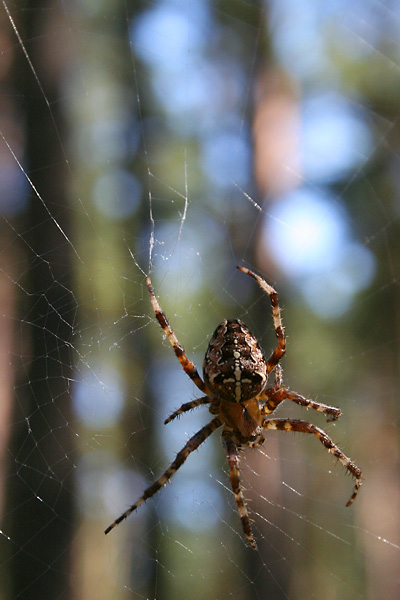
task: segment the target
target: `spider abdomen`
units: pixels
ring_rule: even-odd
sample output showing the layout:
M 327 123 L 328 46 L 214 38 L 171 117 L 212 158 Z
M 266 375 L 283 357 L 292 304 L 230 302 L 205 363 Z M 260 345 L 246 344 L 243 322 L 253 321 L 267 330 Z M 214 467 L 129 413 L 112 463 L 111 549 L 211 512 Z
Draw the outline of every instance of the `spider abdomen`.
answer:
M 239 320 L 224 320 L 216 329 L 210 341 L 203 364 L 203 374 L 207 388 L 217 397 L 232 402 L 242 402 L 250 399 L 261 393 L 267 383 L 267 366 L 261 349 L 256 339 L 244 323 Z

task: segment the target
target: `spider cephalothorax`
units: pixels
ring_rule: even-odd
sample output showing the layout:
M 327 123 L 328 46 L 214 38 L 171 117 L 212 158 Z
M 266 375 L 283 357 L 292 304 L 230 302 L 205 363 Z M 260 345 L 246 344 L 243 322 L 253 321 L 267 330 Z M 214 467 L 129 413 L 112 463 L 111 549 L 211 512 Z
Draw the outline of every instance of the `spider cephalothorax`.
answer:
M 361 471 L 340 449 L 323 430 L 309 422 L 297 419 L 269 417 L 283 400 L 288 400 L 323 413 L 332 421 L 340 417 L 340 409 L 314 401 L 283 387 L 281 366 L 279 362 L 286 350 L 286 343 L 276 291 L 260 277 L 244 267 L 237 268 L 254 278 L 270 298 L 274 325 L 278 345 L 266 361 L 257 340 L 240 320 L 224 320 L 216 329 L 210 341 L 203 364 L 204 383 L 194 364 L 187 356 L 177 339 L 157 300 L 149 276 L 146 281 L 156 318 L 169 340 L 185 372 L 205 395 L 183 405 L 166 419 L 166 424 L 184 412 L 201 405 L 208 404 L 210 413 L 215 417 L 191 437 L 162 476 L 146 489 L 140 498 L 105 530 L 106 534 L 166 484 L 194 450 L 198 448 L 217 428 L 223 426 L 222 441 L 229 467 L 231 484 L 245 536 L 252 548 L 257 549 L 240 483 L 239 462 L 239 451 L 243 446 L 258 447 L 264 440 L 261 431 L 271 429 L 314 434 L 330 453 L 334 455 L 355 479 L 353 492 L 346 506 L 353 502 L 361 484 Z M 267 387 L 267 375 L 273 371 L 275 375 L 274 386 Z

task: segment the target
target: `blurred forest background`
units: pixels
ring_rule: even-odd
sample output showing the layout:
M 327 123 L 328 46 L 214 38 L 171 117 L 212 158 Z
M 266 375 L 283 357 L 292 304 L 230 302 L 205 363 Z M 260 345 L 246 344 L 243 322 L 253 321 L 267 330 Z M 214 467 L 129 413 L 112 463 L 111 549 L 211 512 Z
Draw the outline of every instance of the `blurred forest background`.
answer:
M 293 0 L 19 1 L 0 4 L 0 508 L 0 599 L 229 599 L 392 599 L 400 597 L 399 373 L 400 177 L 400 7 L 396 2 Z M 235 269 L 239 263 L 258 271 L 279 291 L 289 348 L 283 363 L 285 383 L 300 393 L 343 409 L 340 421 L 327 424 L 321 415 L 285 405 L 277 415 L 309 419 L 324 429 L 363 470 L 364 482 L 354 506 L 345 508 L 353 482 L 313 436 L 268 432 L 264 448 L 243 455 L 242 477 L 260 550 L 245 547 L 218 433 L 194 454 L 166 488 L 106 537 L 103 530 L 165 469 L 190 435 L 211 418 L 203 407 L 164 427 L 168 413 L 197 395 L 154 320 L 143 277 L 151 270 L 155 291 L 180 341 L 200 369 L 211 332 L 224 317 L 243 319 L 269 354 L 275 342 L 269 303 L 253 282 Z

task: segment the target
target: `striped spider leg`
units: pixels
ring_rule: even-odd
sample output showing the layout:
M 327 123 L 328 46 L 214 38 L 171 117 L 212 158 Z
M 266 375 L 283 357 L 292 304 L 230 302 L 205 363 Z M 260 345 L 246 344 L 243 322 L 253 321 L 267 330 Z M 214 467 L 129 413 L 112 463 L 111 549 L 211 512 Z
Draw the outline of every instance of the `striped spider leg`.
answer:
M 158 492 L 171 478 L 175 473 L 183 464 L 191 453 L 199 447 L 222 423 L 218 418 L 214 418 L 213 420 L 203 427 L 195 434 L 191 437 L 182 449 L 178 453 L 175 459 L 164 473 L 150 486 L 144 491 L 141 497 L 124 512 L 105 530 L 105 534 L 107 534 L 126 518 L 148 499 Z
M 192 380 L 195 384 L 203 393 L 207 392 L 205 385 L 199 375 L 195 364 L 187 357 L 186 353 L 176 337 L 166 317 L 159 304 L 154 292 L 150 278 L 148 276 L 146 280 L 151 302 L 156 318 L 172 346 L 176 356 L 180 362 L 182 367 L 185 372 Z
M 239 452 L 240 446 L 235 443 L 232 432 L 226 429 L 224 429 L 222 433 L 222 442 L 226 453 L 226 457 L 229 468 L 231 486 L 238 511 L 242 524 L 242 528 L 248 542 L 253 549 L 257 551 L 257 545 L 251 527 L 250 521 L 246 504 L 240 484 L 240 461 Z M 258 442 L 258 447 L 263 442 Z M 265 438 L 259 438 L 262 440 Z
M 206 392 L 206 388 L 200 376 L 194 363 L 188 358 L 184 349 L 179 342 L 168 321 L 155 295 L 151 281 L 147 276 L 146 281 L 152 306 L 157 320 L 172 346 L 176 356 L 180 362 L 182 367 L 185 372 L 202 392 Z M 177 410 L 172 413 L 164 422 L 165 425 L 184 412 L 203 404 L 208 404 L 212 400 L 207 396 L 203 397 L 184 404 Z
M 310 399 L 288 389 L 283 387 L 283 373 L 281 364 L 277 364 L 274 370 L 275 380 L 275 384 L 272 388 L 267 388 L 257 397 L 262 403 L 262 415 L 265 416 L 273 413 L 280 404 L 285 400 L 290 400 L 308 409 L 311 408 L 326 415 L 328 422 L 338 419 L 341 415 L 341 411 L 339 408 L 330 406 Z
M 308 409 L 310 408 L 322 413 L 327 417 L 327 422 L 337 420 L 341 415 L 341 411 L 339 408 L 330 406 L 310 399 L 288 389 L 283 387 L 277 389 L 271 388 L 266 390 L 259 398 L 260 401 L 266 400 L 265 404 L 263 404 L 262 411 L 263 415 L 267 415 L 273 413 L 279 405 L 285 400 L 290 400 Z
M 314 434 L 330 453 L 334 455 L 340 462 L 351 474 L 355 478 L 355 483 L 352 495 L 346 504 L 347 507 L 351 505 L 355 499 L 361 484 L 361 471 L 341 450 L 322 429 L 309 422 L 302 420 L 286 418 L 277 418 L 273 419 L 265 418 L 262 423 L 263 429 L 272 430 L 288 431 Z
M 209 396 L 205 396 L 198 399 L 182 404 L 180 408 L 173 412 L 164 422 L 164 424 L 167 424 L 177 417 L 183 413 L 193 409 L 198 406 L 206 404 L 210 404 L 211 400 Z M 211 407 L 210 408 L 210 412 L 212 412 Z
M 238 269 L 254 278 L 265 293 L 269 296 L 272 308 L 272 313 L 275 332 L 278 341 L 278 345 L 266 362 L 268 374 L 276 367 L 286 351 L 286 341 L 284 329 L 282 322 L 277 293 L 274 288 L 265 282 L 263 278 L 246 268 L 238 265 Z

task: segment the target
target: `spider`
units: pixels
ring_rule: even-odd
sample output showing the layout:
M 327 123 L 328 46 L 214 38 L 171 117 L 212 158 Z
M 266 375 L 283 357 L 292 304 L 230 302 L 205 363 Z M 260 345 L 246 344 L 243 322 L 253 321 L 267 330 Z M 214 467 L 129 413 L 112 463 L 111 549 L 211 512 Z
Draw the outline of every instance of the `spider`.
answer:
M 222 441 L 229 469 L 230 481 L 245 537 L 253 550 L 257 548 L 240 482 L 240 451 L 244 446 L 259 447 L 264 441 L 263 430 L 277 430 L 314 434 L 327 450 L 336 457 L 355 479 L 353 493 L 345 506 L 350 506 L 355 499 L 361 483 L 361 471 L 330 438 L 326 432 L 308 421 L 289 418 L 269 418 L 282 401 L 289 400 L 301 406 L 321 412 L 331 421 L 338 419 L 341 414 L 340 409 L 311 400 L 283 386 L 280 361 L 286 350 L 286 343 L 276 291 L 258 275 L 243 266 L 237 266 L 241 271 L 255 279 L 264 292 L 269 296 L 272 307 L 272 316 L 278 345 L 268 359 L 264 358 L 260 345 L 244 323 L 238 319 L 224 320 L 216 329 L 209 343 L 204 359 L 202 380 L 193 362 L 189 359 L 174 333 L 156 298 L 150 278 L 146 279 L 151 302 L 157 320 L 169 340 L 184 371 L 205 395 L 192 401 L 185 403 L 165 420 L 165 425 L 185 412 L 201 405 L 209 405 L 209 411 L 215 417 L 190 438 L 164 473 L 150 486 L 145 490 L 141 497 L 122 514 L 104 531 L 106 535 L 141 505 L 159 491 L 185 462 L 189 455 L 201 445 L 213 432 L 222 427 Z M 268 375 L 273 371 L 275 376 L 274 386 L 267 387 Z

